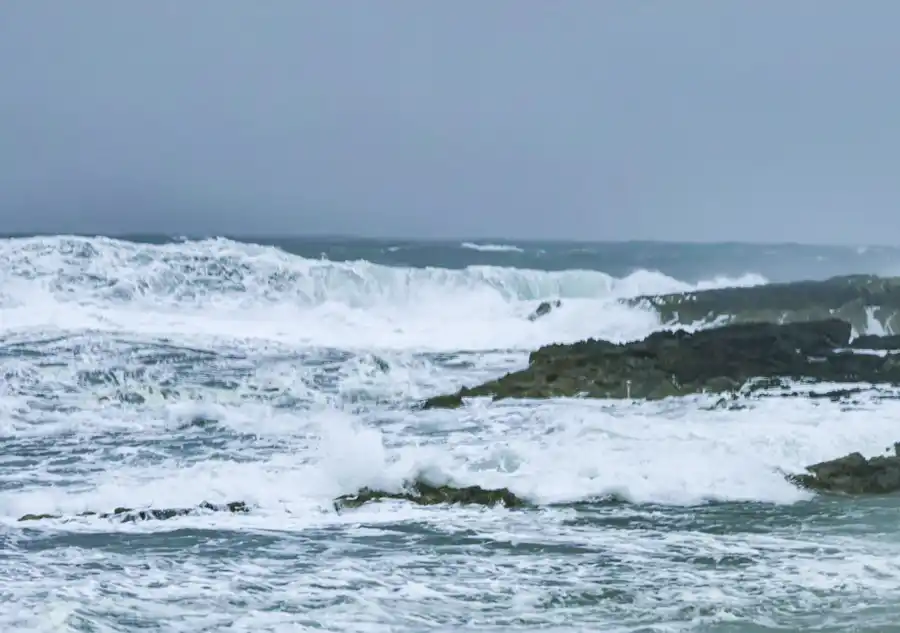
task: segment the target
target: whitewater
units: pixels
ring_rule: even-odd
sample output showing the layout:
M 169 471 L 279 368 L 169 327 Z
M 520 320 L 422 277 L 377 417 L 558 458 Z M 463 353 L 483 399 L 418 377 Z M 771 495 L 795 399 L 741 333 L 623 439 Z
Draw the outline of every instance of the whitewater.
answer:
M 598 337 L 616 341 L 634 340 L 666 326 L 648 309 L 624 306 L 618 300 L 642 294 L 767 283 L 770 255 L 761 247 L 737 272 L 701 256 L 676 261 L 680 276 L 666 271 L 665 246 L 632 245 L 642 265 L 602 269 L 626 247 L 465 242 L 428 247 L 409 242 L 307 241 L 296 247 L 219 238 L 131 240 L 100 237 L 45 236 L 0 239 L 0 630 L 28 632 L 198 632 L 599 631 L 631 632 L 900 631 L 900 505 L 893 499 L 823 499 L 799 491 L 780 475 L 855 450 L 874 455 L 900 439 L 900 403 L 870 395 L 858 405 L 800 398 L 761 399 L 736 410 L 716 408 L 702 396 L 653 402 L 563 400 L 474 402 L 458 410 L 419 410 L 419 401 L 525 367 L 529 352 L 544 344 Z M 338 512 L 332 499 L 368 487 L 397 490 L 414 477 L 437 483 L 505 487 L 540 506 L 532 510 L 377 503 Z M 127 523 L 76 514 L 125 507 L 177 508 L 241 500 L 252 508 L 247 515 L 203 511 L 168 520 Z M 874 252 L 848 248 L 840 267 L 856 273 Z M 562 306 L 534 322 L 527 318 L 540 301 L 559 299 Z M 23 524 L 17 519 L 28 512 L 64 517 Z

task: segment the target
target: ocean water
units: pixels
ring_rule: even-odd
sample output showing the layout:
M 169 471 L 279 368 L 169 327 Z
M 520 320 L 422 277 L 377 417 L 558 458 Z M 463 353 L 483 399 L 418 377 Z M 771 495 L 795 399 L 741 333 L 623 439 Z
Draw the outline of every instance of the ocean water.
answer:
M 619 305 L 616 299 L 641 294 L 860 272 L 900 272 L 900 251 L 884 248 L 661 244 L 424 243 L 338 239 L 258 240 L 45 236 L 0 239 L 0 632 L 214 632 L 596 631 L 627 632 L 900 631 L 900 503 L 895 499 L 823 499 L 798 491 L 778 474 L 855 450 L 874 454 L 900 439 L 900 402 L 869 393 L 857 405 L 818 399 L 761 399 L 740 410 L 714 409 L 700 396 L 654 403 L 574 400 L 475 402 L 457 411 L 417 411 L 416 401 L 525 366 L 528 352 L 543 344 L 597 336 L 619 341 L 640 338 L 662 326 L 654 313 Z M 396 489 L 416 476 L 438 483 L 506 487 L 540 506 L 529 511 L 382 503 L 336 512 L 332 499 L 365 486 Z M 76 514 L 118 508 L 170 508 L 241 500 L 251 507 L 247 515 L 203 511 L 164 521 L 123 522 Z M 560 298 L 563 307 L 534 322 L 526 318 L 539 301 Z M 25 513 L 62 515 L 59 519 L 21 523 Z

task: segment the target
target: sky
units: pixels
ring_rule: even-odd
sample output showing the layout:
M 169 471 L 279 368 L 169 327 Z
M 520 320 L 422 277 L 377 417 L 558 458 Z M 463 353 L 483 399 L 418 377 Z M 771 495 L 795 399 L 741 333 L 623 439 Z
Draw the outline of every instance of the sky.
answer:
M 139 3 L 116 0 L 4 0 L 0 5 L 0 232 L 139 232 L 294 235 L 320 233 L 433 238 L 480 237 L 604 240 L 779 241 L 900 244 L 900 37 L 900 4 L 894 0 L 728 0 L 493 0 L 338 2 L 315 0 L 157 0 Z

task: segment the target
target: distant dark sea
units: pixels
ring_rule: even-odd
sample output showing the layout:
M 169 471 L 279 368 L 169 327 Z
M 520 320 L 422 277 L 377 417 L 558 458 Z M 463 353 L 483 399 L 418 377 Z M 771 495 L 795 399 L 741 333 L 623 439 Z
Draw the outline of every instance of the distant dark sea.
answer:
M 101 633 L 145 631 L 195 633 L 492 631 L 717 632 L 900 632 L 900 505 L 896 499 L 821 499 L 799 491 L 780 474 L 855 450 L 875 455 L 900 438 L 900 405 L 870 389 L 854 405 L 825 399 L 773 398 L 748 401 L 743 409 L 723 410 L 701 397 L 649 402 L 580 400 L 473 402 L 457 410 L 419 410 L 420 399 L 475 384 L 525 366 L 529 352 L 542 345 L 598 337 L 616 341 L 639 339 L 664 326 L 656 313 L 618 301 L 635 295 L 757 284 L 851 273 L 900 274 L 900 248 L 631 242 L 577 243 L 482 240 L 438 242 L 336 238 L 236 238 L 13 236 L 0 239 L 0 631 Z M 397 491 L 414 478 L 462 486 L 506 487 L 539 507 L 526 510 L 377 503 L 338 512 L 332 499 L 368 487 Z M 129 508 L 196 508 L 202 503 L 246 502 L 246 515 L 200 509 L 171 519 L 128 522 L 80 513 Z M 535 322 L 526 318 L 541 301 L 559 299 L 562 306 Z M 19 522 L 24 514 L 54 515 L 41 521 Z

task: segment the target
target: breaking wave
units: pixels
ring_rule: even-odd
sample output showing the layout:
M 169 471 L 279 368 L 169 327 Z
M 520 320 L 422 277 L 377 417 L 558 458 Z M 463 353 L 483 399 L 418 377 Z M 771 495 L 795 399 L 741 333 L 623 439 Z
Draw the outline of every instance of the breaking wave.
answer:
M 482 252 L 499 252 L 524 253 L 525 251 L 520 247 L 514 245 L 496 244 L 480 244 L 469 242 L 463 242 L 460 247 L 467 249 Z
M 365 261 L 339 262 L 299 257 L 275 248 L 219 239 L 152 245 L 105 238 L 38 237 L 0 241 L 0 298 L 5 330 L 42 327 L 153 331 L 156 323 L 171 331 L 175 317 L 181 325 L 223 336 L 260 336 L 322 345 L 467 349 L 517 347 L 595 336 L 620 339 L 642 336 L 659 325 L 654 313 L 616 304 L 617 299 L 638 295 L 734 285 L 764 284 L 767 280 L 752 273 L 736 279 L 716 278 L 692 285 L 654 271 L 640 270 L 620 279 L 591 270 L 546 271 L 490 266 L 472 266 L 462 269 L 391 267 Z M 564 299 L 563 308 L 538 324 L 522 321 L 540 300 Z
M 895 440 L 900 400 L 870 393 L 855 403 L 799 398 L 762 398 L 741 409 L 719 408 L 706 396 L 652 402 L 557 400 L 486 402 L 478 399 L 457 410 L 419 410 L 415 401 L 520 368 L 536 345 L 595 336 L 616 340 L 639 338 L 662 326 L 656 312 L 619 302 L 634 295 L 767 283 L 762 276 L 714 277 L 694 285 L 648 269 L 617 277 L 591 270 L 546 271 L 493 266 L 395 268 L 364 260 L 340 262 L 302 257 L 271 247 L 221 239 L 150 244 L 103 238 L 57 236 L 0 240 L 0 550 L 0 593 L 11 607 L 0 611 L 0 631 L 157 630 L 163 622 L 187 631 L 271 632 L 316 627 L 331 631 L 471 630 L 476 618 L 484 630 L 550 630 L 564 624 L 599 630 L 723 630 L 741 626 L 802 630 L 826 617 L 847 630 L 897 622 L 896 506 L 881 500 L 865 509 L 813 499 L 781 475 L 852 450 L 874 455 Z M 380 503 L 336 513 L 333 498 L 368 487 L 394 491 L 413 478 L 462 486 L 505 487 L 542 508 L 531 511 Z M 202 502 L 246 501 L 252 512 L 176 512 L 170 520 L 130 522 L 79 513 L 127 508 L 194 508 Z M 527 318 L 541 301 L 559 299 L 562 305 L 534 322 Z M 21 515 L 50 513 L 69 519 L 19 523 Z M 886 609 L 874 615 L 856 608 L 864 601 Z M 589 503 L 605 496 L 627 501 L 617 504 Z M 470 251 L 458 263 L 485 259 Z

